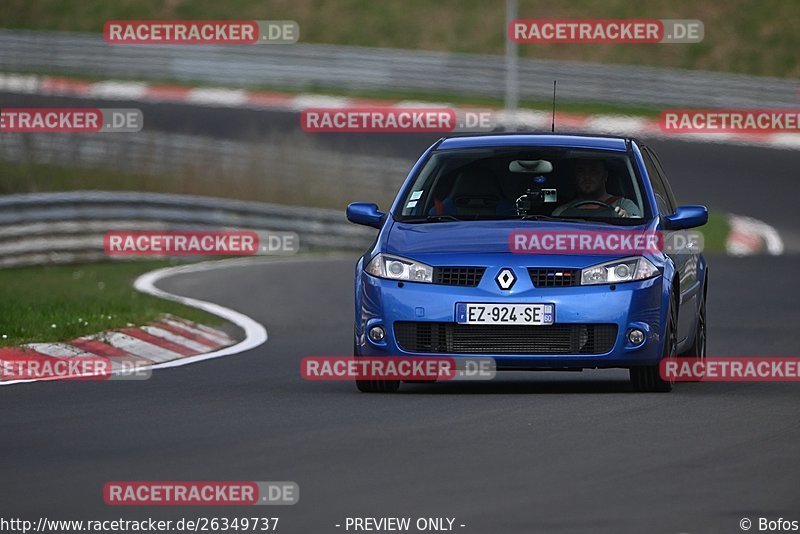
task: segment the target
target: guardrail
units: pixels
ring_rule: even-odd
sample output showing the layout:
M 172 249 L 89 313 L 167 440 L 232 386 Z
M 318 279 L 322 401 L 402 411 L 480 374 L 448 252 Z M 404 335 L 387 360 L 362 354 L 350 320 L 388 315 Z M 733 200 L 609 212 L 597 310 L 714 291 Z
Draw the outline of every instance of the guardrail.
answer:
M 103 236 L 107 231 L 247 229 L 262 234 L 266 232 L 294 232 L 298 234 L 300 250 L 329 249 L 365 249 L 374 238 L 377 231 L 348 223 L 342 211 L 288 206 L 208 197 L 134 192 L 77 191 L 71 192 L 25 194 L 0 196 L 0 267 L 91 261 L 108 258 L 103 249 Z
M 304 89 L 319 88 L 429 92 L 437 94 L 499 96 L 503 94 L 505 74 L 504 58 L 499 56 L 308 44 L 277 46 L 109 46 L 99 34 L 13 30 L 0 30 L 0 69 L 9 72 L 37 72 L 210 83 L 228 86 L 266 86 Z M 547 100 L 552 91 L 552 80 L 558 79 L 560 100 L 643 105 L 657 107 L 673 106 L 714 107 L 795 107 L 797 103 L 797 81 L 793 80 L 688 70 L 529 59 L 519 59 L 519 96 L 524 99 Z

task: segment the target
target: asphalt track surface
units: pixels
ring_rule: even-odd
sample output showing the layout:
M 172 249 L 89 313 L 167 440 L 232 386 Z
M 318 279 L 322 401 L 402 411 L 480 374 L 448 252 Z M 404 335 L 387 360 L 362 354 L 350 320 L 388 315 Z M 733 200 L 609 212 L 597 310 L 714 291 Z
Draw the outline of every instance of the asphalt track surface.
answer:
M 633 394 L 623 370 L 570 373 L 508 373 L 489 383 L 404 385 L 397 395 L 363 395 L 348 383 L 303 382 L 298 372 L 301 357 L 349 353 L 352 343 L 352 278 L 355 256 L 298 258 L 175 276 L 158 284 L 164 290 L 218 303 L 249 315 L 267 327 L 268 343 L 244 354 L 156 372 L 149 381 L 36 383 L 0 388 L 0 517 L 80 519 L 279 516 L 281 533 L 339 532 L 346 516 L 456 517 L 456 531 L 476 533 L 535 532 L 739 533 L 739 519 L 764 517 L 800 520 L 800 386 L 796 384 L 679 384 L 671 394 Z M 798 355 L 798 257 L 789 257 L 710 258 L 709 355 Z M 779 227 L 797 231 L 797 152 L 654 141 L 681 202 L 703 202 L 718 208 L 758 216 Z M 264 508 L 113 508 L 103 504 L 102 487 L 110 480 L 292 480 L 300 485 L 300 501 L 296 506 Z M 396 155 L 419 151 L 430 139 L 394 137 Z

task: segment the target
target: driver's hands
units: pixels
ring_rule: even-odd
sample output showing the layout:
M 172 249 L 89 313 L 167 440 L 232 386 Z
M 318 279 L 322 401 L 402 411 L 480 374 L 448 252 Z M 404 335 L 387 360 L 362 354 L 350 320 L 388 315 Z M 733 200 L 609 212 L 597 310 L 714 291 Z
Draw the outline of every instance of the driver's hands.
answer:
M 615 212 L 619 217 L 626 218 L 630 217 L 630 216 L 626 210 L 618 206 L 613 208 Z

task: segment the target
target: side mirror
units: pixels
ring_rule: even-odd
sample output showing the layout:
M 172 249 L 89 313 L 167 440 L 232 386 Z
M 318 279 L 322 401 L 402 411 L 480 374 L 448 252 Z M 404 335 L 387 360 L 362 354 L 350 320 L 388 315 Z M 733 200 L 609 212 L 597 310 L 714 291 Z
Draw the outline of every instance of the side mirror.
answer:
M 351 222 L 380 229 L 384 220 L 385 214 L 380 212 L 377 205 L 373 203 L 356 202 L 348 205 L 346 212 L 347 219 Z
M 708 219 L 708 211 L 705 206 L 693 205 L 681 206 L 677 208 L 673 214 L 665 217 L 665 225 L 667 229 L 674 230 L 687 229 L 701 226 L 707 223 Z

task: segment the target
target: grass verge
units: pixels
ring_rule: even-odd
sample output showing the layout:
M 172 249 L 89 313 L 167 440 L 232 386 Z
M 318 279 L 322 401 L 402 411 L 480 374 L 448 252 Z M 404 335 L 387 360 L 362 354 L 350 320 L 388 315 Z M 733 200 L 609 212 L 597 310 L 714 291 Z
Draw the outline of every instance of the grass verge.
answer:
M 104 0 L 4 0 L 0 25 L 5 27 L 100 32 L 108 19 L 182 19 L 295 20 L 300 24 L 300 42 L 478 53 L 502 54 L 506 39 L 505 2 L 474 0 L 408 0 L 398 1 L 337 0 L 231 0 L 224 2 L 213 0 L 127 0 L 115 2 Z M 520 46 L 521 57 L 701 69 L 793 78 L 800 75 L 800 31 L 800 11 L 795 0 L 652 0 L 648 2 L 632 2 L 628 0 L 573 0 L 565 3 L 548 0 L 520 0 L 518 18 L 549 19 L 579 18 L 584 19 L 700 19 L 706 27 L 703 42 L 694 44 L 549 44 Z
M 24 343 L 68 341 L 80 336 L 131 325 L 139 325 L 154 320 L 164 313 L 170 313 L 180 317 L 210 325 L 220 325 L 225 322 L 218 317 L 193 308 L 140 293 L 132 288 L 132 282 L 140 274 L 174 264 L 167 261 L 146 261 L 142 262 L 110 262 L 77 265 L 24 267 L 0 270 L 0 346 L 12 346 Z
M 724 253 L 726 250 L 726 243 L 727 237 L 730 231 L 730 227 L 727 216 L 723 213 L 710 210 L 707 224 L 697 229 L 703 233 L 704 239 L 705 252 L 710 253 Z

